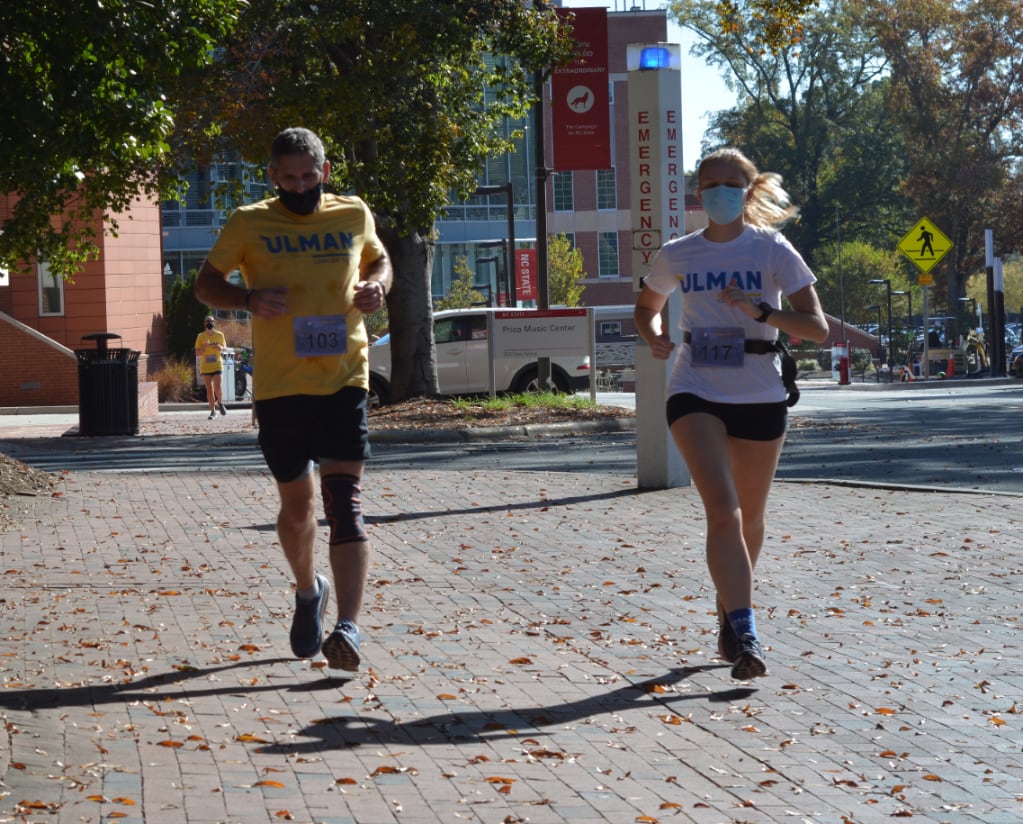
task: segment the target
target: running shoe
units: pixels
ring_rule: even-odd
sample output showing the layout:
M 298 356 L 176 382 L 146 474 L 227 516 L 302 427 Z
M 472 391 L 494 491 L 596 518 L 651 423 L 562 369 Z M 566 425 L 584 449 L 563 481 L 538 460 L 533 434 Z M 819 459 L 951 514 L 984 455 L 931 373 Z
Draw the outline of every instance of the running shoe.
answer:
M 750 680 L 767 674 L 764 651 L 758 639 L 753 635 L 747 633 L 737 639 L 737 655 L 731 673 L 732 678 L 738 680 Z
M 351 671 L 358 671 L 361 662 L 360 653 L 360 635 L 357 625 L 350 621 L 346 620 L 337 623 L 334 630 L 323 642 L 322 650 L 330 668 Z
M 718 619 L 719 623 L 718 646 L 718 656 L 729 663 L 735 663 L 739 654 L 738 643 L 738 639 L 733 628 L 727 618 L 723 613 L 719 612 Z
M 314 657 L 320 652 L 323 641 L 323 619 L 329 603 L 331 588 L 329 582 L 324 576 L 317 574 L 316 579 L 319 585 L 319 597 L 304 602 L 296 593 L 296 606 L 290 633 L 291 648 L 296 657 L 305 659 Z

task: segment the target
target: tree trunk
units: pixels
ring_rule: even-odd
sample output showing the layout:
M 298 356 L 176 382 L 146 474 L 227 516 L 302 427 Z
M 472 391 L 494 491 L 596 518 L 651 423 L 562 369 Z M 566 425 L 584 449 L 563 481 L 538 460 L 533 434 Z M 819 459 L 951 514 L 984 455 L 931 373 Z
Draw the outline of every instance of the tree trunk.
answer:
M 414 397 L 437 396 L 438 390 L 433 333 L 431 283 L 434 254 L 434 245 L 427 231 L 421 231 L 400 235 L 392 230 L 378 227 L 378 232 L 390 256 L 394 273 L 393 286 L 387 298 L 390 337 L 391 365 L 391 401 L 399 401 Z

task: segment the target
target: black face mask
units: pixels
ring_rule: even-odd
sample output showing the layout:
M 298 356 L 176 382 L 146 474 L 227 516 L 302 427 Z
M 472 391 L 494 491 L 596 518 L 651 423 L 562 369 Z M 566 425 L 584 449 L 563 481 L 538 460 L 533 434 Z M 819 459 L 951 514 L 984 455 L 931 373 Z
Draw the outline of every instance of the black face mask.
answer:
M 291 212 L 302 215 L 310 214 L 316 210 L 322 194 L 322 182 L 314 187 L 301 193 L 290 192 L 279 187 L 277 189 L 278 196 L 282 204 Z
M 205 327 L 207 330 L 211 330 L 215 327 L 213 323 L 205 323 Z

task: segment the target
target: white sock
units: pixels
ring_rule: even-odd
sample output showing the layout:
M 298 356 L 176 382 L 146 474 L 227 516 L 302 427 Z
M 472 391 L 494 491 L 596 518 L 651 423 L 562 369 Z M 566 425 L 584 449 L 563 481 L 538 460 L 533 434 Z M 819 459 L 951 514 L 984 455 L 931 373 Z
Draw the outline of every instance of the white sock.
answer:
M 299 599 L 306 602 L 311 601 L 319 597 L 320 593 L 320 587 L 318 578 L 314 578 L 314 583 L 312 587 L 298 590 L 298 595 Z

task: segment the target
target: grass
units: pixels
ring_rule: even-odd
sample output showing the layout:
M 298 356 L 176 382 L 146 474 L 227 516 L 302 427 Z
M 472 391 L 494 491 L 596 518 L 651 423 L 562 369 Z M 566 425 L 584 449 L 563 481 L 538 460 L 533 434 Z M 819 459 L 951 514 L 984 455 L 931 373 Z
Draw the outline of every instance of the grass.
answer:
M 517 408 L 526 408 L 591 409 L 598 406 L 589 396 L 564 394 L 553 392 L 542 392 L 538 393 L 521 393 L 496 396 L 461 397 L 452 399 L 452 405 L 461 412 L 470 413 L 482 410 L 492 412 L 506 411 Z

